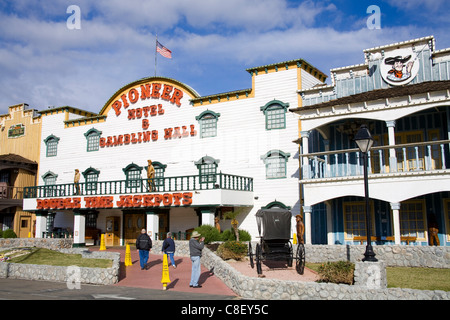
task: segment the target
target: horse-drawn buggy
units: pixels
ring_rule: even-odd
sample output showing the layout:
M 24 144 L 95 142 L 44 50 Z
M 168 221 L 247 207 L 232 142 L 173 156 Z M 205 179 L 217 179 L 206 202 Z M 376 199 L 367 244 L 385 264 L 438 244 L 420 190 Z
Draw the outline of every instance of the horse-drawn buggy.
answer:
M 292 244 L 290 240 L 291 226 L 291 222 L 292 216 L 289 210 L 278 208 L 262 209 L 256 213 L 257 225 L 259 234 L 260 242 L 256 244 L 255 252 L 253 253 L 251 242 L 249 244 L 248 254 L 250 259 L 250 264 L 252 268 L 256 265 L 258 275 L 262 275 L 262 269 L 261 264 L 263 260 L 278 261 L 286 261 L 288 267 L 292 267 L 294 258 L 296 262 L 296 270 L 301 276 L 304 272 L 305 260 L 305 251 L 303 243 L 298 243 L 295 256 L 294 256 Z

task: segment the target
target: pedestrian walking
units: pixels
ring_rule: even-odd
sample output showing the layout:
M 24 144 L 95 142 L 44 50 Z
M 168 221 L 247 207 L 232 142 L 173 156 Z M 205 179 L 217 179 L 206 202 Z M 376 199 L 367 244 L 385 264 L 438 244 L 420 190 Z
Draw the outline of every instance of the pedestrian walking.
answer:
M 147 233 L 145 229 L 141 229 L 141 233 L 137 238 L 136 243 L 136 247 L 139 253 L 140 262 L 141 270 L 147 269 L 146 268 L 149 256 L 149 253 L 152 247 L 152 243 L 151 239 Z
M 201 268 L 200 261 L 202 253 L 204 246 L 204 237 L 200 238 L 201 235 L 196 231 L 194 231 L 189 242 L 190 256 L 192 264 L 191 278 L 190 283 L 190 287 L 197 288 L 201 288 L 202 286 L 198 284 L 200 276 Z
M 168 231 L 166 239 L 163 242 L 161 250 L 162 251 L 169 256 L 170 260 L 172 264 L 173 268 L 176 268 L 175 261 L 174 262 L 175 243 L 173 239 L 172 238 L 172 233 Z

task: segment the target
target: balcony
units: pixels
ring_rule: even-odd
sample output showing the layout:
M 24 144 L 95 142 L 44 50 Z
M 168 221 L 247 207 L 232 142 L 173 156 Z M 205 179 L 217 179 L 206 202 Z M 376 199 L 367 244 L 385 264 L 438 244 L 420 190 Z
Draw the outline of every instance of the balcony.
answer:
M 422 175 L 427 173 L 431 174 L 447 170 L 447 162 L 449 159 L 449 148 L 450 140 L 442 140 L 438 141 L 417 143 L 403 144 L 392 146 L 373 147 L 369 153 L 368 169 L 369 175 L 400 176 Z M 341 179 L 345 180 L 352 177 L 359 177 L 363 175 L 363 162 L 358 148 L 344 150 L 304 154 L 300 156 L 307 159 L 307 166 L 303 166 L 303 176 L 302 183 L 308 183 L 318 179 L 335 180 Z M 305 164 L 305 160 L 301 163 Z
M 405 144 L 390 146 L 373 147 L 370 151 L 368 164 L 370 197 L 392 203 L 398 203 L 402 201 L 427 194 L 435 193 L 450 190 L 449 149 L 450 140 Z M 303 154 L 302 176 L 301 183 L 304 188 L 305 205 L 310 206 L 318 203 L 336 198 L 348 196 L 355 196 L 364 197 L 363 178 L 363 162 L 358 148 L 345 150 Z
M 7 186 L 5 183 L 0 183 L 0 210 L 7 209 L 5 208 L 11 207 L 22 206 L 24 193 L 24 188 L 20 187 Z
M 123 202 L 125 207 L 174 206 L 221 206 L 236 205 L 249 206 L 253 205 L 253 178 L 221 173 L 216 174 L 183 176 L 155 178 L 150 182 L 146 179 L 142 179 L 111 181 L 90 181 L 77 184 L 71 183 L 28 187 L 24 188 L 24 210 L 37 210 L 35 199 L 63 199 L 69 203 L 73 198 L 81 198 L 76 202 L 82 204 L 76 208 L 93 208 L 90 204 L 102 201 L 104 206 L 104 202 L 107 202 L 109 208 L 123 207 Z M 128 201 L 132 201 L 134 205 L 128 205 Z M 52 201 L 57 204 L 62 201 Z

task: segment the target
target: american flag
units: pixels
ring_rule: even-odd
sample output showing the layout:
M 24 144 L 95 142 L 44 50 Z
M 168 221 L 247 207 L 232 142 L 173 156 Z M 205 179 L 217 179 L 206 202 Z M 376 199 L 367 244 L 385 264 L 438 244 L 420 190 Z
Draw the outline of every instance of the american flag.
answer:
M 171 51 L 165 47 L 157 41 L 156 42 L 157 52 L 158 52 L 163 56 L 170 59 L 172 58 Z

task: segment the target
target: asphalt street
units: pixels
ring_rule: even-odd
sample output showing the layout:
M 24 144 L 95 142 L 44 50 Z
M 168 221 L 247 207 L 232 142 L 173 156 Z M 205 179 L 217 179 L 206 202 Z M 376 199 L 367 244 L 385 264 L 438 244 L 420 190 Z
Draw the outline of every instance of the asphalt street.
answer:
M 198 293 L 164 290 L 119 286 L 87 285 L 82 284 L 77 288 L 71 288 L 66 283 L 56 282 L 39 281 L 12 279 L 0 279 L 0 300 L 118 300 L 215 300 L 237 300 L 238 298 L 234 296 L 222 295 L 216 295 L 208 293 Z

